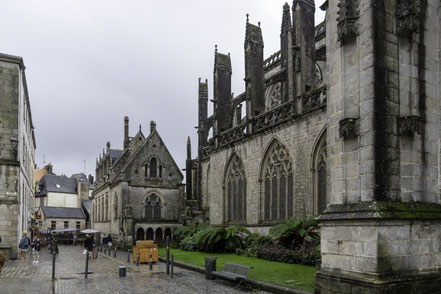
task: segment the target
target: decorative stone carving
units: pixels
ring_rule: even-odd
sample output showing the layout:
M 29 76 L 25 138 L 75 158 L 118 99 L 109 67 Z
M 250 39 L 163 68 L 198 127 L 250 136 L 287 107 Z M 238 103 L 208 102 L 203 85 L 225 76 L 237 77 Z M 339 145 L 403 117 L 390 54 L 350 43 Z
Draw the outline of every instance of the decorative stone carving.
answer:
M 357 21 L 359 16 L 357 8 L 358 6 L 358 0 L 340 0 L 338 7 L 340 8 L 338 12 L 339 15 L 337 19 L 338 23 L 337 30 L 338 36 L 338 40 L 343 43 L 357 36 L 358 32 L 357 27 Z
M 419 21 L 421 0 L 399 0 L 397 4 L 397 10 L 396 14 L 397 20 L 397 35 L 404 37 L 411 37 L 413 33 L 419 33 Z
M 409 116 L 405 117 L 400 117 L 399 120 L 399 135 L 407 135 L 412 136 L 416 133 L 421 134 L 423 126 L 423 121 L 421 117 L 417 116 Z
M 342 120 L 341 120 L 339 124 L 340 125 L 339 130 L 339 137 L 345 139 L 349 139 L 357 137 L 359 134 L 359 130 L 357 122 L 358 122 L 358 118 L 346 118 Z
M 317 64 L 316 63 L 315 70 L 316 68 L 315 74 L 316 72 L 316 85 L 318 88 L 321 84 L 323 80 L 322 71 L 319 65 Z

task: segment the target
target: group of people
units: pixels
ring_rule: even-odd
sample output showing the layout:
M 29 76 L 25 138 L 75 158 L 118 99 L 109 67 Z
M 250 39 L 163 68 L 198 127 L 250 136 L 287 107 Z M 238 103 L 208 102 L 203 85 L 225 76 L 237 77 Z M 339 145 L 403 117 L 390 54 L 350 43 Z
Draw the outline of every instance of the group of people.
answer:
M 21 257 L 21 261 L 22 263 L 26 262 L 28 249 L 32 250 L 33 263 L 34 263 L 38 264 L 40 259 L 40 253 L 42 245 L 42 241 L 40 239 L 38 235 L 34 236 L 32 243 L 30 239 L 27 235 L 27 233 L 25 230 L 22 234 L 22 237 L 20 241 L 18 246 L 20 255 Z

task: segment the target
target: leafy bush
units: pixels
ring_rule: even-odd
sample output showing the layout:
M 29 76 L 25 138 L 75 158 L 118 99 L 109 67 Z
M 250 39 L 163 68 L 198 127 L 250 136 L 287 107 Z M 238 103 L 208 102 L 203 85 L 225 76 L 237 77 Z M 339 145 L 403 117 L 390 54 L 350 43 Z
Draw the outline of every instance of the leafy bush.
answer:
M 246 237 L 251 234 L 248 230 L 243 227 L 238 226 L 220 227 L 216 227 L 208 226 L 203 229 L 199 231 L 194 235 L 195 237 L 196 244 L 202 251 L 211 252 L 234 252 L 238 248 L 243 249 Z
M 287 248 L 292 248 L 297 249 L 301 247 L 304 243 L 304 239 L 310 240 L 318 238 L 317 230 L 318 228 L 318 224 L 314 218 L 309 218 L 303 217 L 297 218 L 291 217 L 285 221 L 285 223 L 277 225 L 271 228 L 269 232 L 270 236 L 279 244 Z
M 176 228 L 173 233 L 175 239 L 181 240 L 188 236 L 193 236 L 197 231 L 202 229 L 206 227 L 208 225 L 204 223 L 200 224 L 199 224 L 195 222 L 192 222 L 188 225 L 186 225 Z
M 179 248 L 188 251 L 197 251 L 198 249 L 198 248 L 195 241 L 195 237 L 193 236 L 188 236 L 181 240 L 179 244 Z
M 300 247 L 296 249 L 289 249 L 282 246 L 278 244 L 268 245 L 263 245 L 258 248 L 257 249 L 256 257 L 267 260 L 288 263 L 292 263 L 308 265 L 315 265 L 316 261 L 320 258 L 320 247 L 318 242 L 306 243 Z
M 269 236 L 257 234 L 253 233 L 255 234 L 248 235 L 250 236 L 246 239 L 245 246 L 246 250 L 242 253 L 246 256 L 251 257 L 256 257 L 258 248 L 264 244 L 269 245 L 273 245 L 273 241 L 271 237 Z

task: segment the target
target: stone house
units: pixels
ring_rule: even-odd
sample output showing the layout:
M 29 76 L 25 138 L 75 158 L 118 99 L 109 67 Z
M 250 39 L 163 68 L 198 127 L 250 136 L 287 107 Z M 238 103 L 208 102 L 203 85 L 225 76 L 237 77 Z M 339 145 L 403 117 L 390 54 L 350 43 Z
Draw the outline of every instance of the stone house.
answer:
M 9 258 L 16 258 L 18 242 L 23 231 L 27 231 L 32 224 L 31 212 L 34 189 L 34 172 L 35 164 L 34 158 L 36 145 L 25 72 L 25 68 L 22 57 L 0 54 L 0 235 L 2 239 L 0 250 Z
M 72 177 L 61 176 L 53 174 L 45 174 L 36 185 L 35 200 L 39 209 L 35 215 L 36 223 L 42 230 L 48 228 L 47 223 L 44 222 L 49 216 L 43 216 L 43 212 L 51 213 L 58 210 L 55 209 L 60 207 L 59 211 L 65 211 L 60 208 L 69 208 L 83 210 L 82 214 L 84 217 L 84 222 L 88 221 L 88 211 L 84 211 L 89 205 L 90 200 L 89 197 L 94 188 L 92 176 L 86 177 L 83 173 L 72 175 Z M 69 228 L 76 228 L 76 224 L 72 223 L 67 216 L 64 221 L 59 217 L 59 222 L 66 222 L 71 225 Z M 81 226 L 82 229 L 87 226 L 83 223 Z M 44 210 L 46 207 L 50 207 L 50 209 Z
M 202 82 L 199 78 L 199 89 L 198 158 L 193 160 L 188 153 L 187 166 L 187 205 L 192 208 L 188 213 L 188 218 L 208 219 L 212 225 L 240 224 L 256 232 L 266 233 L 270 227 L 292 216 L 314 216 L 325 209 L 327 201 L 327 181 L 326 126 L 327 122 L 326 101 L 327 92 L 325 27 L 323 22 L 316 27 L 314 23 L 315 6 L 313 1 L 295 1 L 291 9 L 287 3 L 283 6 L 281 23 L 280 50 L 264 60 L 264 43 L 260 25 L 251 24 L 247 15 L 244 48 L 245 60 L 245 92 L 233 97 L 231 91 L 231 78 L 232 72 L 230 55 L 220 53 L 216 47 L 215 53 L 213 83 L 213 115 L 208 117 L 208 81 Z
M 38 213 L 41 217 L 40 222 L 42 228 L 51 228 L 51 230 L 72 228 L 79 230 L 76 232 L 86 229 L 86 216 L 82 208 L 62 207 L 41 206 Z
M 106 234 L 111 234 L 113 241 L 122 244 L 129 244 L 138 240 L 155 240 L 162 243 L 166 236 L 171 236 L 173 229 L 180 225 L 180 216 L 184 194 L 183 176 L 159 134 L 153 121 L 150 123 L 150 134 L 146 138 L 140 128 L 134 137 L 129 137 L 129 119 L 125 116 L 124 123 L 124 136 L 123 149 L 111 149 L 109 141 L 106 148 L 97 160 L 95 189 L 92 196 L 92 228 Z

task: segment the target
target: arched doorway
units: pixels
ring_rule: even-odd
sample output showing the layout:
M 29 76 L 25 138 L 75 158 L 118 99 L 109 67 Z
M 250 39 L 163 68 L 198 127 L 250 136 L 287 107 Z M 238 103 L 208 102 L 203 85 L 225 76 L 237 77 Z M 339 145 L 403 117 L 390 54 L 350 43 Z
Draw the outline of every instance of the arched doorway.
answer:
M 146 232 L 146 240 L 154 240 L 154 233 L 152 228 L 148 228 Z
M 144 232 L 143 228 L 138 228 L 136 235 L 136 240 L 144 240 Z
M 161 228 L 157 228 L 155 235 L 155 242 L 159 242 L 157 243 L 163 242 L 162 230 Z
M 170 237 L 170 241 L 172 238 L 171 233 L 171 229 L 167 227 L 164 232 L 164 236 L 166 241 L 167 236 Z

